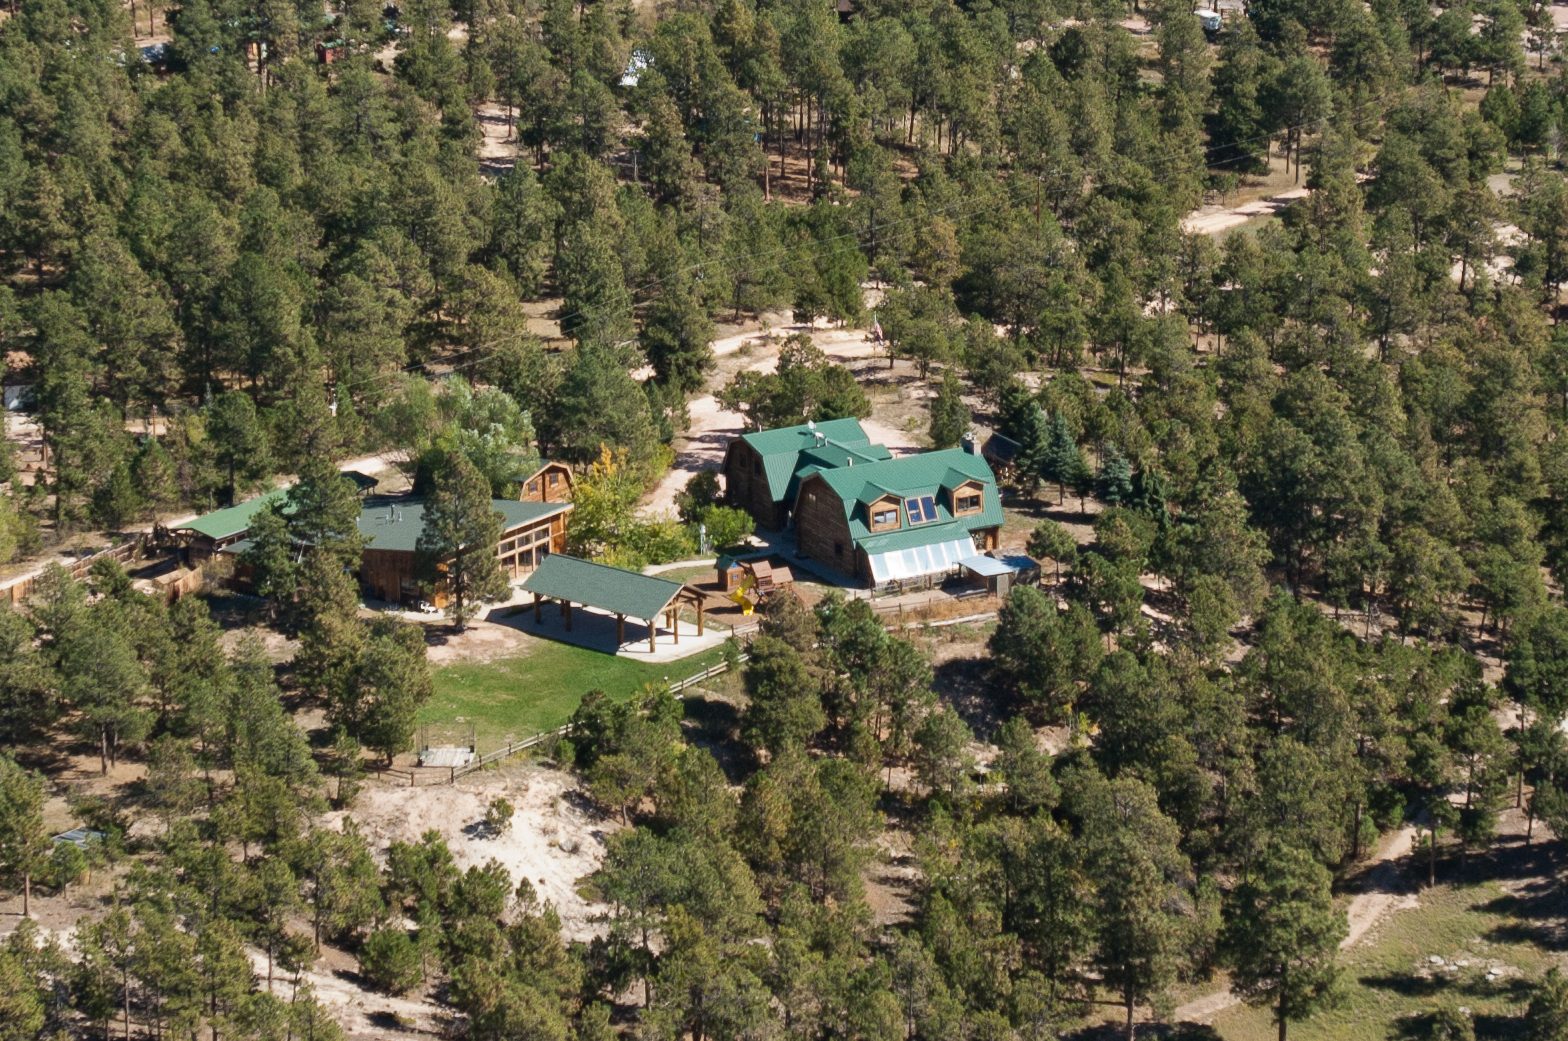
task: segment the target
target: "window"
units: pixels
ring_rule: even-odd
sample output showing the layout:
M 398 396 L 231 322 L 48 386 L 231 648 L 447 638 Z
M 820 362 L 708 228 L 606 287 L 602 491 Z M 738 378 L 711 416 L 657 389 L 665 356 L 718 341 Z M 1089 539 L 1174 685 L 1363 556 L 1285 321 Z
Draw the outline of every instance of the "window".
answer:
M 537 479 L 528 482 L 527 491 L 531 494 L 537 493 L 539 490 L 539 483 Z
M 931 495 L 906 499 L 905 505 L 912 525 L 924 524 L 937 520 L 934 499 Z
M 560 474 L 553 472 L 549 474 L 549 479 L 548 483 L 552 487 L 556 486 L 559 482 Z
M 760 459 L 754 459 L 752 465 L 754 474 L 758 475 L 762 474 L 762 463 Z
M 888 526 L 896 526 L 898 523 L 898 512 L 896 508 L 887 508 L 873 513 L 873 526 L 877 527 Z
M 957 511 L 962 513 L 981 510 L 981 495 L 977 492 L 967 492 L 957 498 Z
M 843 544 L 837 541 L 834 545 L 834 551 L 836 556 L 843 556 Z

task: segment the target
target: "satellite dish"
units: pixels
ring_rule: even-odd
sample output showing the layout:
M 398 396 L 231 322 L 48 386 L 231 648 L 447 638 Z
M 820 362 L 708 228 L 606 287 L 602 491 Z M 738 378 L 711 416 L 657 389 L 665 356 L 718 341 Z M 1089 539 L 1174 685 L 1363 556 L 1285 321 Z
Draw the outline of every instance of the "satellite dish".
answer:
M 816 425 L 814 420 L 809 420 L 807 425 L 809 430 L 814 432 L 816 429 Z

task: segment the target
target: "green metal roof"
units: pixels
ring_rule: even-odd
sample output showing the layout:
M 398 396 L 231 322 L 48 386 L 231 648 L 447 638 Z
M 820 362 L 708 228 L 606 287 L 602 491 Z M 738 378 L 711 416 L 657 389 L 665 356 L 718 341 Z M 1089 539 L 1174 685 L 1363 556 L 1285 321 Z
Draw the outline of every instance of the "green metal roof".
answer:
M 842 501 L 852 537 L 857 545 L 867 549 L 893 549 L 944 541 L 942 533 L 951 529 L 962 533 L 1003 524 L 1003 516 L 993 474 L 984 458 L 956 448 L 918 454 L 877 462 L 814 471 Z M 901 530 L 874 536 L 867 525 L 866 505 L 889 492 L 902 500 L 923 495 L 936 499 L 937 521 L 911 527 L 906 508 L 900 504 Z M 938 492 L 952 489 L 972 479 L 986 486 L 981 513 L 955 519 Z M 883 539 L 893 539 L 896 544 L 882 545 Z M 900 541 L 905 534 L 911 539 Z
M 522 589 L 548 597 L 572 601 L 645 621 L 656 619 L 684 587 L 682 583 L 645 575 L 561 554 L 550 554 L 523 584 Z
M 886 448 L 870 445 L 870 440 L 855 418 L 818 422 L 814 428 L 804 424 L 742 435 L 741 439 L 762 456 L 772 499 L 777 502 L 793 497 L 791 483 L 800 464 L 800 456 L 805 450 L 817 448 L 818 435 L 841 447 L 863 452 L 869 448 L 886 456 Z
M 964 522 L 973 518 L 964 518 L 963 520 L 920 525 L 915 527 L 906 527 L 900 530 L 856 539 L 857 545 L 870 553 L 893 551 L 951 541 L 965 537 L 971 532 L 971 525 Z
M 186 523 L 177 530 L 193 532 L 215 540 L 222 540 L 248 531 L 253 516 L 262 509 L 286 497 L 289 489 L 276 489 L 261 496 L 231 507 L 213 512 Z
M 424 525 L 422 501 L 378 500 L 365 505 L 358 522 L 359 531 L 367 539 L 367 548 L 393 551 L 414 552 Z M 502 528 L 506 531 L 572 509 L 572 503 L 521 502 L 507 499 L 491 499 L 492 508 L 503 515 Z

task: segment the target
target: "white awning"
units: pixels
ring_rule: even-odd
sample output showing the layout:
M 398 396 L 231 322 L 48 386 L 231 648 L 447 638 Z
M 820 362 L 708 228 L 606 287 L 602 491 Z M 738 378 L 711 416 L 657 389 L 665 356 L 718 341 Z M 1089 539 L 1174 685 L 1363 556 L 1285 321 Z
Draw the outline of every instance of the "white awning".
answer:
M 1039 566 L 1037 562 L 1027 556 L 1015 555 L 998 558 L 980 555 L 963 558 L 959 563 L 966 568 L 982 576 L 993 577 L 1027 570 Z
M 965 538 L 898 550 L 868 554 L 871 571 L 876 583 L 906 579 L 947 572 L 956 568 L 961 560 L 975 556 L 975 548 L 971 538 Z

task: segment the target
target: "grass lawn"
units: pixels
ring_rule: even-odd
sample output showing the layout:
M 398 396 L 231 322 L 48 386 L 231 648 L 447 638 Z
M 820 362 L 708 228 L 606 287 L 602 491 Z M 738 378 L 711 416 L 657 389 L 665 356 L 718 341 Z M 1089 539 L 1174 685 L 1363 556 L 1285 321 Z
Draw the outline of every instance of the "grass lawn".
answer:
M 451 665 L 434 671 L 435 694 L 419 715 L 432 740 L 467 740 L 469 724 L 474 725 L 481 752 L 510 740 L 522 739 L 566 723 L 587 691 L 598 688 L 617 698 L 630 696 L 645 684 L 684 679 L 723 659 L 720 647 L 673 663 L 649 664 L 552 641 L 540 641 L 540 645 L 525 655 L 476 664 Z
M 1517 1037 L 1518 1021 L 1529 999 L 1529 985 L 1559 960 L 1561 941 L 1555 933 L 1563 908 L 1554 880 L 1540 879 L 1511 896 L 1495 880 L 1465 885 L 1445 885 L 1419 892 L 1420 908 L 1396 911 L 1375 928 L 1374 939 L 1342 956 L 1342 1003 L 1306 1022 L 1290 1024 L 1290 1041 L 1378 1041 L 1403 1035 L 1420 1021 L 1408 1020 L 1444 1006 L 1469 1008 L 1478 1040 Z M 1225 1041 L 1273 1041 L 1277 1034 L 1268 1011 L 1235 1007 L 1220 1015 L 1214 1025 Z M 1488 968 L 1502 969 L 1503 976 L 1488 981 Z M 1444 965 L 1431 964 L 1432 956 L 1442 957 Z

